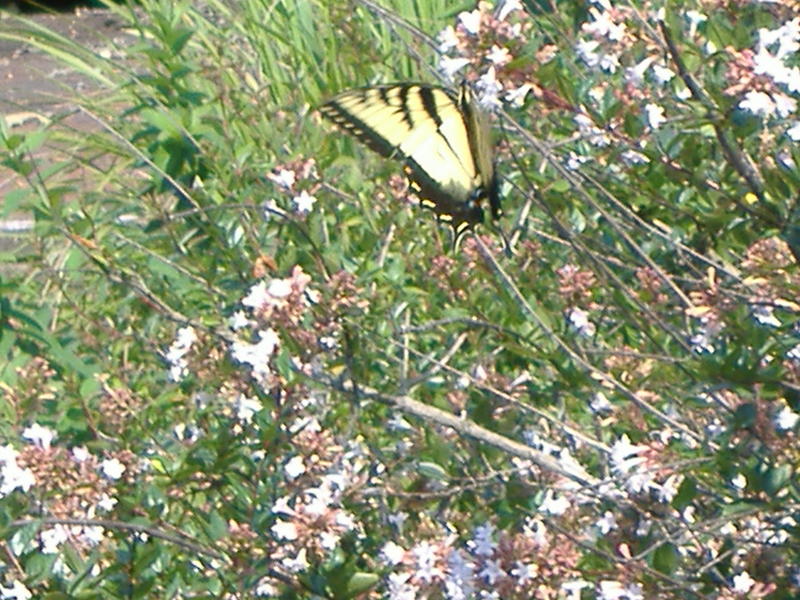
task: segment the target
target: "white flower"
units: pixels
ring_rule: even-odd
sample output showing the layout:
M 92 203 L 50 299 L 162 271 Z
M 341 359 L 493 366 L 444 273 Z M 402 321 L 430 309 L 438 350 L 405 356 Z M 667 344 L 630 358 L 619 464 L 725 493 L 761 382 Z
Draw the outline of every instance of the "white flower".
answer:
M 644 458 L 638 456 L 638 453 L 647 449 L 647 446 L 631 444 L 627 434 L 623 434 L 619 440 L 612 446 L 610 460 L 613 472 L 618 475 L 623 475 L 628 473 L 644 462 Z
M 92 546 L 95 546 L 102 542 L 104 538 L 105 528 L 98 526 L 86 526 L 82 528 L 81 537 L 85 542 Z
M 548 489 L 542 503 L 539 507 L 539 511 L 547 513 L 555 516 L 559 516 L 565 513 L 570 508 L 570 504 L 566 497 L 560 494 L 556 496 L 552 489 Z
M 169 362 L 171 362 L 169 369 L 169 380 L 173 382 L 178 382 L 184 379 L 189 373 L 187 360 L 183 358 L 178 358 Z
M 515 107 L 521 107 L 529 93 L 534 87 L 530 84 L 521 84 L 519 87 L 507 90 L 504 97 L 505 102 Z
M 329 352 L 334 350 L 338 348 L 338 343 L 335 337 L 331 336 L 323 336 L 319 338 L 318 343 L 321 349 Z
M 28 492 L 32 486 L 36 483 L 34 473 L 28 468 L 22 469 L 17 465 L 16 460 L 11 461 L 6 461 L 0 470 L 0 480 L 2 480 L 0 487 L 0 498 L 6 495 L 18 488 L 24 492 Z
M 570 325 L 577 331 L 579 335 L 586 337 L 592 337 L 596 331 L 596 327 L 588 318 L 589 314 L 588 312 L 576 307 L 569 310 L 567 315 L 567 319 Z
M 244 311 L 238 310 L 229 318 L 229 325 L 234 331 L 245 328 L 251 324 L 251 322 Z
M 480 28 L 481 13 L 477 9 L 470 12 L 461 12 L 458 16 L 458 20 L 464 28 L 469 34 L 476 35 Z
M 588 587 L 593 587 L 590 582 L 583 580 L 575 580 L 566 582 L 561 585 L 561 589 L 566 593 L 567 600 L 580 600 L 581 594 L 581 590 Z
M 605 54 L 600 57 L 600 68 L 607 73 L 616 73 L 619 66 L 619 55 L 615 54 Z
M 690 25 L 689 36 L 694 37 L 697 31 L 697 26 L 701 23 L 705 22 L 708 18 L 703 14 L 694 10 L 689 10 L 684 13 L 685 18 L 689 21 Z
M 774 314 L 774 307 L 761 304 L 753 307 L 752 311 L 754 319 L 761 324 L 776 327 L 781 327 L 781 322 Z
M 777 56 L 782 58 L 795 53 L 800 49 L 800 17 L 796 17 L 774 30 L 769 30 L 765 28 L 759 29 L 759 47 L 773 46 L 776 42 L 778 45 Z
M 403 559 L 406 553 L 405 549 L 392 541 L 388 541 L 383 547 L 380 554 L 380 557 L 386 565 L 391 566 L 399 564 Z
M 598 598 L 602 600 L 641 600 L 645 597 L 642 594 L 640 585 L 634 584 L 630 584 L 626 586 L 619 582 L 606 580 L 599 583 L 600 593 Z
M 115 458 L 103 460 L 99 467 L 101 471 L 108 479 L 117 480 L 122 476 L 126 469 L 125 465 Z
M 599 43 L 597 40 L 580 40 L 576 45 L 575 50 L 578 56 L 587 66 L 592 67 L 599 65 L 600 61 L 600 55 L 598 51 Z
M 682 480 L 682 477 L 675 475 L 671 475 L 662 484 L 651 484 L 651 487 L 655 487 L 657 500 L 666 504 L 670 503 L 674 499 L 678 492 L 679 484 Z
M 0 587 L 0 598 L 12 600 L 30 600 L 33 596 L 26 586 L 18 580 L 14 580 L 10 588 Z
M 656 82 L 662 85 L 667 83 L 673 79 L 676 73 L 669 68 L 665 66 L 658 64 L 654 64 L 652 68 L 652 72 Z
M 292 293 L 292 280 L 287 278 L 287 279 L 276 278 L 271 280 L 267 292 L 268 295 L 274 298 L 286 298 Z
M 501 561 L 498 559 L 486 559 L 483 569 L 479 572 L 479 576 L 485 579 L 489 585 L 494 585 L 497 580 L 507 575 L 501 566 Z
M 239 394 L 234 404 L 237 419 L 245 423 L 249 423 L 252 422 L 253 416 L 264 408 L 262 404 L 257 398 L 246 397 L 244 394 Z
M 319 534 L 319 538 L 320 544 L 322 548 L 328 551 L 332 551 L 336 548 L 341 537 L 338 533 L 331 531 L 324 531 Z
M 271 371 L 268 363 L 272 355 L 275 351 L 279 342 L 278 334 L 272 328 L 259 332 L 260 341 L 255 344 L 244 342 L 240 340 L 234 341 L 231 348 L 231 352 L 234 359 L 241 363 L 248 364 L 252 367 L 253 373 L 257 378 L 262 379 L 269 375 Z
M 590 117 L 586 113 L 582 112 L 576 115 L 573 119 L 581 134 L 585 136 L 594 145 L 600 147 L 607 146 L 611 140 L 605 131 L 595 126 Z
M 116 505 L 118 503 L 117 499 L 110 496 L 104 492 L 98 501 L 96 506 L 103 511 L 107 512 L 112 510 Z
M 411 552 L 416 560 L 416 566 L 415 577 L 424 583 L 428 583 L 440 578 L 445 574 L 437 565 L 439 558 L 436 553 L 436 548 L 427 541 L 423 541 L 412 548 Z
M 796 168 L 796 164 L 793 159 L 790 153 L 786 151 L 779 151 L 776 156 L 776 161 L 784 168 L 788 170 L 793 170 Z M 797 132 L 800 134 L 800 131 Z
M 796 94 L 800 92 L 800 67 L 794 66 L 786 72 L 786 79 L 787 79 L 785 83 L 788 90 L 789 91 Z
M 615 73 L 620 65 L 619 55 L 615 54 L 603 54 L 600 59 L 599 65 L 602 70 L 608 73 Z
M 595 522 L 595 525 L 603 535 L 607 534 L 612 530 L 617 528 L 617 523 L 614 514 L 610 511 L 605 511 L 604 515 L 599 519 Z
M 409 573 L 393 573 L 388 576 L 388 598 L 391 600 L 417 600 L 417 586 L 407 583 L 411 576 Z
M 443 54 L 448 52 L 457 46 L 458 40 L 455 29 L 451 24 L 437 34 L 437 40 L 439 43 L 438 51 Z
M 653 473 L 643 471 L 639 471 L 629 475 L 624 485 L 627 490 L 632 493 L 637 494 L 641 493 L 652 487 L 656 486 Z
M 469 64 L 470 60 L 463 58 L 453 58 L 444 56 L 439 61 L 439 71 L 443 74 L 446 79 L 451 80 L 456 73 L 465 66 Z
M 197 341 L 197 336 L 193 327 L 189 326 L 178 328 L 175 344 L 176 345 L 182 348 L 188 349 L 193 343 Z
M 271 509 L 273 513 L 278 514 L 282 514 L 290 516 L 296 514 L 296 512 L 289 504 L 290 499 L 288 496 L 284 496 L 277 499 L 273 505 Z
M 756 582 L 746 571 L 745 571 L 740 574 L 733 577 L 733 584 L 734 591 L 738 593 L 745 594 L 751 589 Z
M 490 52 L 486 54 L 486 58 L 493 64 L 497 66 L 503 66 L 511 61 L 512 57 L 507 48 L 501 47 L 496 44 L 491 47 Z
M 465 553 L 460 550 L 452 550 L 448 557 L 448 571 L 444 582 L 446 595 L 449 600 L 467 600 L 473 598 L 474 588 L 473 580 L 475 565 L 467 559 Z
M 41 552 L 45 554 L 55 554 L 59 552 L 59 546 L 68 539 L 68 531 L 66 526 L 62 525 L 55 525 L 52 529 L 43 530 L 40 534 L 41 548 Z
M 574 151 L 570 151 L 567 160 L 567 167 L 571 170 L 578 170 L 583 164 L 592 160 L 590 156 L 583 156 L 577 155 Z
M 786 118 L 797 110 L 797 101 L 793 98 L 785 94 L 776 91 L 773 95 L 776 111 L 779 117 Z
M 190 350 L 192 346 L 197 340 L 197 336 L 194 328 L 190 326 L 186 326 L 179 329 L 176 333 L 176 338 L 165 353 L 165 359 L 170 366 L 170 380 L 177 382 L 183 379 L 188 372 L 188 363 L 184 357 Z
M 757 75 L 765 75 L 771 78 L 777 83 L 787 83 L 791 77 L 790 69 L 786 65 L 781 57 L 774 55 L 765 48 L 762 47 L 753 57 L 753 72 Z
M 548 536 L 546 527 L 544 523 L 540 518 L 528 517 L 525 522 L 523 530 L 526 536 L 530 538 L 537 547 L 545 547 L 548 542 Z
M 675 96 L 678 100 L 685 101 L 692 97 L 692 93 L 690 89 L 685 85 L 681 85 L 675 93 Z
M 268 303 L 269 297 L 267 290 L 267 285 L 265 281 L 261 281 L 250 288 L 249 292 L 241 301 L 244 306 L 257 309 Z
M 588 10 L 595 20 L 593 22 L 583 24 L 582 29 L 585 32 L 596 37 L 606 37 L 609 41 L 616 42 L 623 39 L 627 26 L 623 23 L 615 23 L 611 13 L 606 11 L 600 12 L 596 8 L 592 7 Z
M 474 554 L 485 557 L 494 555 L 496 544 L 492 539 L 496 528 L 490 523 L 476 527 L 473 539 L 467 542 L 467 546 L 471 549 Z
M 480 104 L 486 108 L 493 109 L 500 106 L 499 94 L 503 89 L 501 84 L 497 81 L 495 68 L 492 66 L 477 80 L 476 87 L 481 91 Z
M 309 565 L 307 558 L 307 550 L 303 547 L 294 558 L 285 558 L 281 560 L 281 564 L 288 570 L 292 572 L 298 572 L 306 570 Z
M 626 81 L 637 87 L 641 86 L 643 82 L 645 73 L 656 58 L 655 56 L 651 56 L 644 59 L 632 67 L 627 68 L 625 72 L 625 77 Z
M 276 172 L 270 173 L 267 179 L 269 179 L 285 190 L 291 189 L 294 185 L 296 181 L 296 175 L 294 171 L 285 169 L 281 169 Z
M 56 436 L 56 432 L 53 430 L 35 423 L 22 432 L 22 437 L 31 441 L 38 447 L 46 450 L 51 447 L 51 443 Z
M 523 586 L 529 582 L 538 575 L 539 572 L 538 565 L 534 563 L 522 563 L 521 561 L 517 561 L 514 567 L 511 571 L 511 575 L 517 579 L 517 584 Z
M 404 512 L 399 512 L 395 513 L 390 513 L 388 516 L 388 521 L 391 525 L 395 527 L 397 531 L 402 531 L 405 522 L 408 518 L 408 514 Z
M 307 471 L 304 462 L 304 458 L 300 455 L 296 455 L 289 460 L 284 466 L 284 472 L 289 480 L 293 480 Z
M 747 483 L 747 479 L 742 473 L 738 473 L 731 481 L 731 484 L 736 488 L 741 490 L 745 489 Z
M 651 103 L 645 106 L 645 110 L 647 122 L 651 129 L 657 129 L 666 121 L 666 117 L 664 115 L 664 107 Z
M 799 414 L 791 410 L 788 406 L 784 406 L 774 417 L 774 421 L 776 428 L 783 430 L 789 430 L 794 428 L 800 418 Z
M 317 199 L 313 195 L 309 194 L 305 189 L 301 193 L 293 198 L 293 201 L 295 204 L 296 211 L 300 213 L 308 213 L 312 210 L 313 206 Z
M 589 405 L 589 409 L 594 413 L 607 412 L 611 412 L 614 408 L 614 407 L 603 392 L 597 392 Z
M 518 10 L 524 10 L 521 0 L 501 0 L 498 4 L 498 9 L 496 15 L 496 19 L 499 21 L 504 21 L 508 15 L 513 11 Z
M 277 538 L 292 541 L 298 539 L 298 531 L 296 525 L 292 522 L 281 520 L 277 520 L 270 529 Z
M 772 116 L 776 111 L 776 104 L 770 95 L 764 92 L 758 91 L 750 91 L 745 94 L 743 99 L 739 104 L 740 108 L 747 110 L 758 116 Z
M 9 444 L 4 446 L 0 446 L 0 463 L 4 464 L 9 463 L 16 463 L 16 460 L 20 453 Z
M 71 453 L 74 460 L 79 463 L 85 462 L 87 460 L 91 457 L 89 450 L 84 446 L 77 446 L 72 448 Z

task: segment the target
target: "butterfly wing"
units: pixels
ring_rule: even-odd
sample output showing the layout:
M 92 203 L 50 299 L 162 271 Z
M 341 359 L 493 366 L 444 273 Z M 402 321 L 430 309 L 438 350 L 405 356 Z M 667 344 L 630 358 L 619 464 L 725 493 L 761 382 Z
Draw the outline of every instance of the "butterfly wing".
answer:
M 488 198 L 495 219 L 500 213 L 498 189 L 494 170 L 488 124 L 485 117 L 472 100 L 468 87 L 464 84 L 458 94 L 444 88 L 420 84 L 397 84 L 351 90 L 338 95 L 319 108 L 322 114 L 383 156 L 404 158 L 407 175 L 423 206 L 432 209 L 440 220 L 451 223 L 457 238 L 475 224 L 483 221 L 482 201 Z

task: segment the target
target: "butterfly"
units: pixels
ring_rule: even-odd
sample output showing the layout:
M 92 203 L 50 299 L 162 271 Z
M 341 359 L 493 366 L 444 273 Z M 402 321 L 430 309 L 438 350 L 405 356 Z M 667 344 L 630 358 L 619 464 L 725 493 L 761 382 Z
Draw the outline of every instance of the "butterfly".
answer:
M 420 83 L 400 83 L 353 89 L 339 94 L 320 106 L 320 112 L 343 130 L 351 134 L 384 157 L 401 159 L 412 190 L 419 198 L 422 206 L 432 210 L 439 221 L 449 223 L 453 230 L 454 248 L 466 232 L 484 220 L 484 203 L 488 201 L 492 219 L 498 219 L 501 214 L 498 179 L 495 169 L 489 124 L 486 113 L 479 107 L 468 85 L 464 81 L 458 90 Z

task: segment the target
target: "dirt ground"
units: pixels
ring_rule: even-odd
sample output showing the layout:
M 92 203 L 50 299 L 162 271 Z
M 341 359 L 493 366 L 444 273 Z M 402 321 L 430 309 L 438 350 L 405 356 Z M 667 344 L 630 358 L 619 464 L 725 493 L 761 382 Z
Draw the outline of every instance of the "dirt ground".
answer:
M 63 105 L 64 98 L 92 83 L 64 68 L 44 53 L 21 42 L 0 39 L 0 113 L 5 114 L 7 122 L 10 115 L 24 111 L 48 113 Z M 110 52 L 116 43 L 124 42 L 121 25 L 111 13 L 98 9 L 78 9 L 72 12 L 21 16 L 0 9 L 0 31 L 12 33 L 20 27 L 19 18 L 34 22 L 102 54 Z
M 2 8 L 4 1 L 0 0 L 0 116 L 11 133 L 30 131 L 56 114 L 68 113 L 71 108 L 71 98 L 84 96 L 98 90 L 90 79 L 67 68 L 43 52 L 21 41 L 5 39 L 2 34 L 15 34 L 23 24 L 20 18 L 43 26 L 104 56 L 113 57 L 117 47 L 129 39 L 122 30 L 121 24 L 113 14 L 101 9 L 78 8 L 66 13 L 21 15 Z M 23 214 L 10 214 L 0 220 L 0 249 L 18 242 L 15 237 L 30 228 L 30 219 Z M 26 186 L 27 182 L 15 173 L 0 165 L 0 203 L 4 202 L 6 196 L 10 191 Z M 99 126 L 80 112 L 68 116 L 64 121 L 68 126 L 87 131 L 95 130 Z M 43 149 L 39 156 L 46 159 L 47 149 Z

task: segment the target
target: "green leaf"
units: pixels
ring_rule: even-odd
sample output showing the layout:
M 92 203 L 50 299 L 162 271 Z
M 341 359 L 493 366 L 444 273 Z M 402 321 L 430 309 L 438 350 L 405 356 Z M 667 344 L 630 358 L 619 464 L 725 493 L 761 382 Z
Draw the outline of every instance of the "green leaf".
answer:
M 664 543 L 654 551 L 652 564 L 655 569 L 662 573 L 669 574 L 673 574 L 677 568 L 679 555 L 675 546 L 671 543 Z
M 752 426 L 755 422 L 757 415 L 757 410 L 755 404 L 751 403 L 745 403 L 738 406 L 735 411 L 733 418 L 735 428 L 744 428 Z
M 448 481 L 449 477 L 444 469 L 439 464 L 425 461 L 426 462 L 420 462 L 417 470 L 419 474 L 431 479 L 442 481 Z
M 228 535 L 228 527 L 226 521 L 221 516 L 218 511 L 214 510 L 211 514 L 206 528 L 206 532 L 212 541 L 217 541 Z
M 671 504 L 676 510 L 681 511 L 689 505 L 690 505 L 697 495 L 697 488 L 695 478 L 686 476 L 680 485 L 677 493 L 673 499 Z

